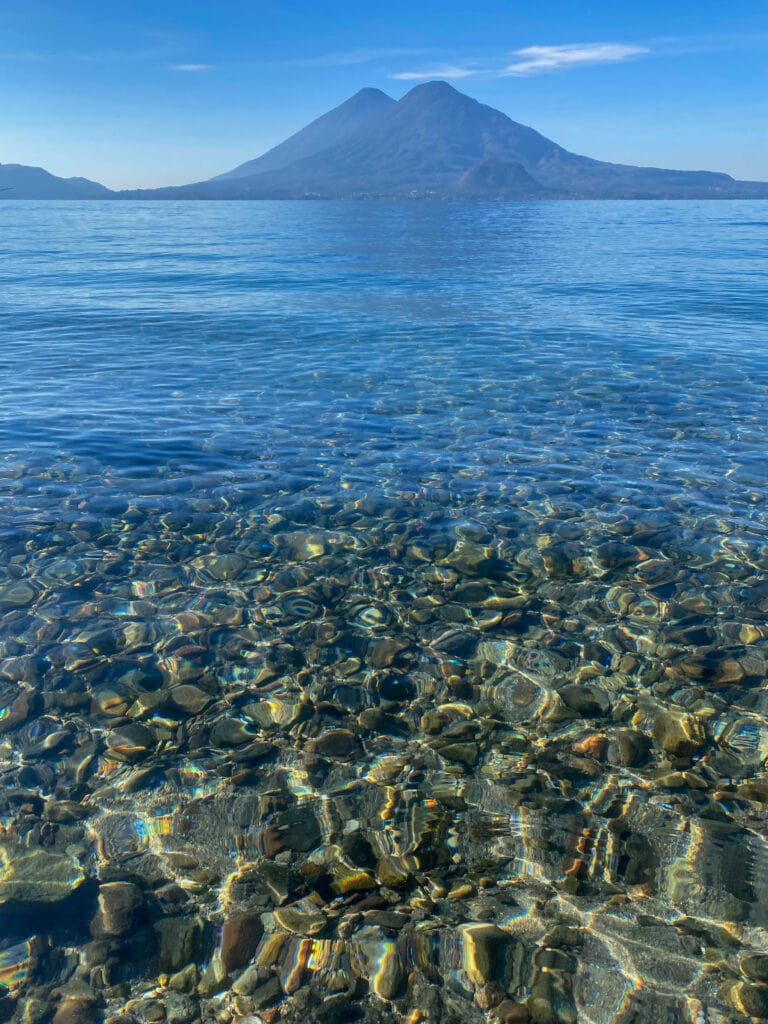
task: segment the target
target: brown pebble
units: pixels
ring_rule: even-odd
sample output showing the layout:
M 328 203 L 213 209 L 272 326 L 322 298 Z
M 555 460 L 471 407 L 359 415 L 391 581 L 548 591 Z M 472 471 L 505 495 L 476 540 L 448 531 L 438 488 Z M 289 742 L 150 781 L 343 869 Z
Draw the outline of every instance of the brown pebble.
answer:
M 326 732 L 309 743 L 307 749 L 324 757 L 346 759 L 353 755 L 359 748 L 359 741 L 355 735 L 348 730 L 342 729 L 334 729 Z
M 254 910 L 228 918 L 224 924 L 222 930 L 220 957 L 222 964 L 227 972 L 247 965 L 254 954 L 263 933 L 263 925 L 259 913 Z
M 144 906 L 143 896 L 137 886 L 129 882 L 112 882 L 102 884 L 99 888 L 98 911 L 94 919 L 92 928 L 95 935 L 121 936 L 129 933 L 137 922 Z
M 97 1005 L 94 999 L 75 997 L 66 997 L 59 1005 L 53 1017 L 52 1024 L 93 1024 L 97 1017 Z
M 493 1012 L 493 1019 L 502 1022 L 502 1024 L 528 1024 L 530 1018 L 528 1010 L 526 1006 L 510 1000 L 506 999 L 497 1005 Z

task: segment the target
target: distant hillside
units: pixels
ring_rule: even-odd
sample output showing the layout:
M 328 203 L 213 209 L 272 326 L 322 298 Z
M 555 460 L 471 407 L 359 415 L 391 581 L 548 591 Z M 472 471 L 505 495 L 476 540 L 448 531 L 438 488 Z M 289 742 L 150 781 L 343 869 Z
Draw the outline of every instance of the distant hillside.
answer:
M 351 137 L 364 131 L 374 119 L 387 110 L 396 105 L 396 101 L 378 89 L 365 88 L 340 105 L 317 119 L 263 155 L 213 179 L 218 180 L 247 177 L 255 174 L 277 170 L 297 161 L 310 157 L 330 147 L 341 144 Z
M 454 186 L 455 193 L 463 198 L 514 199 L 547 198 L 558 197 L 559 193 L 555 190 L 544 187 L 534 180 L 520 163 L 504 161 L 492 158 L 472 167 L 461 176 Z
M 574 154 L 532 129 L 463 94 L 444 82 L 431 82 L 414 87 L 398 103 L 377 90 L 364 90 L 267 153 L 211 180 L 180 187 L 125 194 L 130 197 L 207 199 L 427 197 L 434 198 L 768 198 L 768 184 L 738 182 L 726 174 L 706 171 L 680 171 L 613 164 Z
M 397 102 L 378 89 L 364 89 L 267 152 L 209 180 L 180 186 L 116 192 L 82 178 L 60 179 L 39 168 L 0 164 L 0 198 L 88 199 L 93 198 L 148 199 L 442 198 L 447 199 L 768 199 L 768 183 L 737 181 L 727 174 L 709 171 L 683 171 L 609 163 L 573 153 L 532 129 L 463 94 L 443 81 L 418 84 Z
M 110 198 L 115 194 L 103 185 L 81 177 L 65 178 L 54 176 L 42 168 L 15 164 L 0 164 L 0 199 L 87 199 Z

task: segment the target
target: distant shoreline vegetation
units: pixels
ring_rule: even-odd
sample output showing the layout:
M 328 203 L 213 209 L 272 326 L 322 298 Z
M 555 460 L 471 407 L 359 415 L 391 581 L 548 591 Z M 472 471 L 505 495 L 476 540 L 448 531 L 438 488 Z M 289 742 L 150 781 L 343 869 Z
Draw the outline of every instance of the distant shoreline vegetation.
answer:
M 364 89 L 266 153 L 210 180 L 165 188 L 115 191 L 85 178 L 60 178 L 39 167 L 0 163 L 0 192 L 4 199 L 207 200 L 539 200 L 768 199 L 768 183 L 739 181 L 721 172 L 676 170 L 607 163 L 569 152 L 538 132 L 463 94 L 445 82 L 435 81 L 416 86 L 398 102 L 377 89 Z

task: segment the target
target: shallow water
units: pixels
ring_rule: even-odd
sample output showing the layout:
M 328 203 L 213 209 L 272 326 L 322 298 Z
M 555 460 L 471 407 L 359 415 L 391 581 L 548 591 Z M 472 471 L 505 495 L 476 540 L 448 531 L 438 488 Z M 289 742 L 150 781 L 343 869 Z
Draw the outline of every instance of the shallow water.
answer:
M 44 203 L 0 202 L 0 709 L 1 780 L 0 1009 L 7 1015 L 76 998 L 92 1018 L 125 1012 L 150 1021 L 155 1002 L 182 1023 L 208 1011 L 246 1018 L 385 1021 L 723 1022 L 768 1016 L 767 846 L 768 462 L 766 458 L 768 278 L 763 203 Z

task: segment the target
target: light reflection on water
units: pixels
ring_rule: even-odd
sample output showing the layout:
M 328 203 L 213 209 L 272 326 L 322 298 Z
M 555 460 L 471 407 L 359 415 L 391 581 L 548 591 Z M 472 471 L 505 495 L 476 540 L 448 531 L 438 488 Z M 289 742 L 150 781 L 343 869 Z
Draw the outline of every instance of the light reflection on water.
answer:
M 764 895 L 768 591 L 764 225 L 753 203 L 343 203 L 69 204 L 2 203 L 0 437 L 0 706 L 4 855 L 27 865 L 25 849 L 68 850 L 100 884 L 138 878 L 146 902 L 144 947 L 114 935 L 112 984 L 159 975 L 153 927 L 181 912 L 215 925 L 192 959 L 217 962 L 216 934 L 223 917 L 252 905 L 267 912 L 288 904 L 306 931 L 265 934 L 254 956 L 291 997 L 305 985 L 406 1020 L 416 1006 L 470 1020 L 503 994 L 556 1021 L 746 1020 L 766 991 L 739 967 L 745 955 L 765 948 L 768 908 Z M 25 910 L 4 935 L 0 981 L 13 994 L 58 972 L 55 950 L 76 940 L 58 932 L 40 955 L 40 914 Z M 394 928 L 366 915 L 385 907 L 404 917 Z

